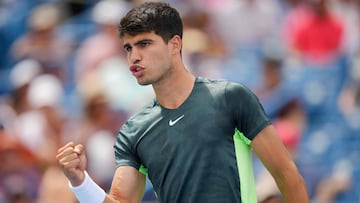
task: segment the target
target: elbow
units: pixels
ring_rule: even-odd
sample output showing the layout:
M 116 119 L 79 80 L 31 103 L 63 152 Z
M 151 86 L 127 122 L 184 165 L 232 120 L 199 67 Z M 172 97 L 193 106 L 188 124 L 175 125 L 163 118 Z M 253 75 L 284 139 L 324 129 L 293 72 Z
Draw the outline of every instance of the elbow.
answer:
M 308 203 L 309 199 L 307 190 L 305 182 L 302 176 L 293 162 L 289 167 L 282 169 L 281 171 L 274 175 L 274 178 L 278 187 L 281 192 L 285 202 L 297 203 L 298 202 L 304 203 Z

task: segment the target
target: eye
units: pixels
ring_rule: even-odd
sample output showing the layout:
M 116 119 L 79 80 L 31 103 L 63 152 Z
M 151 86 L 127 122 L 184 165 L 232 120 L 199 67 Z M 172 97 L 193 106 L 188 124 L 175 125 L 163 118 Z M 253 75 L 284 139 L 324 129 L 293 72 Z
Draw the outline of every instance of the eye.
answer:
M 124 46 L 124 50 L 127 52 L 130 52 L 132 48 L 131 46 Z

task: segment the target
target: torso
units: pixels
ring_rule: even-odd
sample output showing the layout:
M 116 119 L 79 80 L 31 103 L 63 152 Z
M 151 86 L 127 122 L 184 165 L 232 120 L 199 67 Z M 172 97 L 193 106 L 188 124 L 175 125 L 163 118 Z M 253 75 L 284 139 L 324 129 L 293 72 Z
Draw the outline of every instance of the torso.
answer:
M 129 165 L 138 168 L 142 165 L 148 169 L 148 175 L 161 202 L 240 202 L 240 187 L 233 139 L 234 129 L 237 128 L 245 134 L 251 140 L 263 128 L 270 123 L 263 112 L 255 112 L 257 122 L 253 123 L 253 118 L 242 118 L 253 108 L 258 107 L 258 102 L 251 99 L 251 105 L 242 102 L 238 97 L 247 97 L 249 93 L 243 86 L 230 84 L 226 81 L 213 81 L 201 78 L 197 78 L 193 89 L 190 95 L 184 103 L 176 109 L 168 109 L 164 108 L 154 101 L 129 120 L 120 131 L 115 147 L 117 165 Z M 239 91 L 240 94 L 234 97 L 233 90 Z M 252 126 L 247 126 L 250 120 Z M 243 101 L 248 103 L 248 98 Z

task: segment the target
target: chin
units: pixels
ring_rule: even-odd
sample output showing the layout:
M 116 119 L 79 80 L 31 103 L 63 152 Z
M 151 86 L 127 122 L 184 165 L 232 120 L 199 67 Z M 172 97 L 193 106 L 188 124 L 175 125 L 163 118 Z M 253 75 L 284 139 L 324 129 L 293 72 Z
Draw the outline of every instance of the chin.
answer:
M 151 84 L 150 82 L 141 80 L 138 80 L 138 84 L 142 86 L 145 86 Z

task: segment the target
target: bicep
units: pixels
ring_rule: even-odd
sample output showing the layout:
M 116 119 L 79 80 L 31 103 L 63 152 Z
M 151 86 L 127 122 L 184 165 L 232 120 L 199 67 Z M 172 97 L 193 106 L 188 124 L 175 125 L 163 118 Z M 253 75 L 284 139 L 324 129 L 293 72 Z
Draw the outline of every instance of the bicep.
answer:
M 309 202 L 305 184 L 303 179 L 298 171 L 296 166 L 290 154 L 282 143 L 276 131 L 272 125 L 269 125 L 256 135 L 251 144 L 253 149 L 258 156 L 262 161 L 264 165 L 268 170 L 271 174 L 276 182 L 283 196 L 285 202 Z
M 251 144 L 254 151 L 262 162 L 272 175 L 276 177 L 276 176 L 281 175 L 281 173 L 287 169 L 291 169 L 295 166 L 292 158 L 290 154 L 281 141 L 275 129 L 272 125 L 268 125 L 252 140 Z
M 110 191 L 110 196 L 118 201 L 122 203 L 125 202 L 132 203 L 136 203 L 141 202 L 143 195 L 145 187 L 146 176 L 141 173 L 136 169 L 134 167 L 128 166 L 121 166 L 116 169 Z

